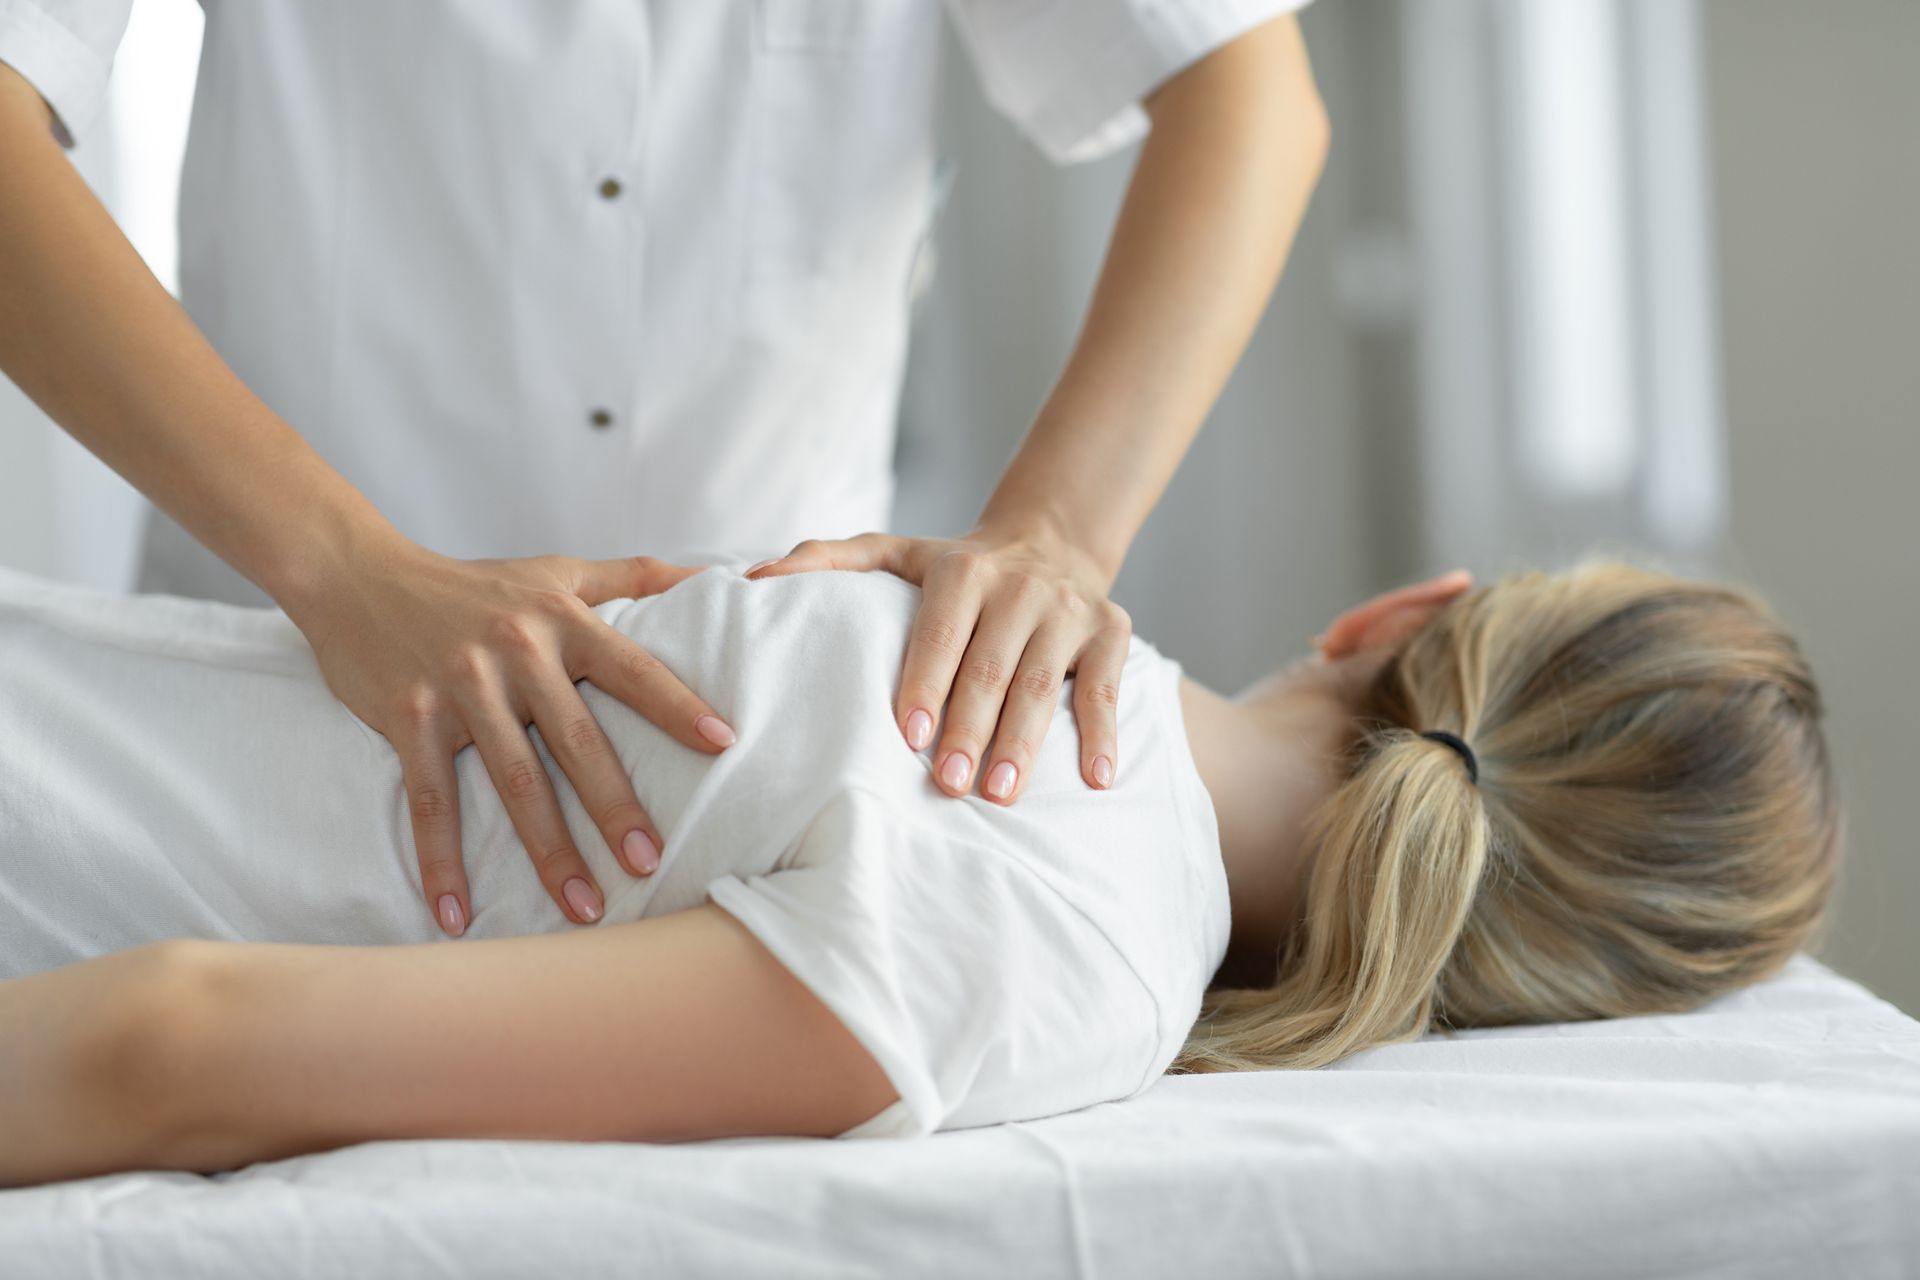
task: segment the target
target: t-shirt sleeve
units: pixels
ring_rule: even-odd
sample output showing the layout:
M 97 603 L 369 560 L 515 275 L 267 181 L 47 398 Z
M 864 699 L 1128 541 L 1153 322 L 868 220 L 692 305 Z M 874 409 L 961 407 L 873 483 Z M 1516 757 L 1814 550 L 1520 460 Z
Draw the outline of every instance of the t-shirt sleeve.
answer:
M 1038 1117 L 1127 1096 L 1150 1084 L 1157 1066 L 1157 1012 L 1152 995 L 1107 936 L 1058 892 L 1007 851 L 909 822 L 878 795 L 855 789 L 830 802 L 809 823 L 789 864 L 765 876 L 719 878 L 708 887 L 712 900 L 735 917 L 834 1013 L 875 1059 L 899 1094 L 899 1103 L 844 1136 L 914 1136 L 940 1129 Z
M 0 0 L 0 62 L 6 62 L 33 86 L 54 110 L 56 132 L 63 145 L 70 147 L 87 133 L 103 105 L 110 66 L 129 19 L 132 0 Z
M 1307 0 L 947 0 L 949 10 L 976 66 L 987 97 L 1057 163 L 1069 163 L 1098 158 L 1142 137 L 1148 128 L 1140 102 L 1169 77 L 1255 27 L 1304 6 Z

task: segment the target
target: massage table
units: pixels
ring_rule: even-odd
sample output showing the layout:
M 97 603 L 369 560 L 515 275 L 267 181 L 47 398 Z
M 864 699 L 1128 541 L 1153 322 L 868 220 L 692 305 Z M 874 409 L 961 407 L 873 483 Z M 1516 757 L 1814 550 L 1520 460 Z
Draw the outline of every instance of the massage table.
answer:
M 220 1176 L 141 1172 L 0 1193 L 0 1276 L 8 1280 L 596 1276 L 1446 1277 L 1898 1277 L 1920 1275 L 1920 1023 L 1803 953 L 1772 979 L 1683 1015 L 1460 1032 L 1368 1051 L 1322 1071 L 1165 1078 L 1141 1098 L 1037 1121 L 908 1140 L 733 1140 L 674 1146 L 486 1141 L 386 1142 L 258 1165 Z

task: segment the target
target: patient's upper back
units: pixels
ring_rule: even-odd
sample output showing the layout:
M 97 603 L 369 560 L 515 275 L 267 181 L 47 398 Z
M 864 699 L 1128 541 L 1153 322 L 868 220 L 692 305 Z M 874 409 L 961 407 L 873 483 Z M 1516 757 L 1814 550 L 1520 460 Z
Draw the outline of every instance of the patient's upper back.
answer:
M 1128 1093 L 1161 1072 L 1191 1025 L 1201 993 L 1226 945 L 1227 906 L 1212 807 L 1192 761 L 1178 707 L 1178 665 L 1135 639 L 1120 683 L 1118 772 L 1112 788 L 1098 791 L 1082 780 L 1070 685 L 1061 691 L 1053 723 L 1016 805 L 947 796 L 931 779 L 939 738 L 919 753 L 908 747 L 894 717 L 894 700 L 919 590 L 891 575 L 824 572 L 749 582 L 730 567 L 708 570 L 656 598 L 605 606 L 602 615 L 665 662 L 737 729 L 738 742 L 715 758 L 689 751 L 597 692 L 588 696 L 633 771 L 636 790 L 667 838 L 663 868 L 649 883 L 623 878 L 609 895 L 609 918 L 663 912 L 715 897 L 778 951 L 797 920 L 832 915 L 849 945 L 884 951 L 882 934 L 943 932 L 947 965 L 971 966 L 977 1001 L 989 967 L 1036 969 L 1023 979 L 1059 1005 L 1025 1010 L 1032 1037 L 1071 1036 L 1078 1017 L 1099 1017 L 1099 997 L 1125 985 L 1144 998 L 1128 1018 L 1149 1023 L 1135 1039 Z M 974 1096 L 971 1109 L 986 1117 L 1020 1101 Z M 784 945 L 819 949 L 820 939 L 795 935 Z M 912 985 L 939 985 L 936 975 L 919 974 Z M 989 917 L 954 926 L 960 912 Z M 929 1015 L 895 1009 L 891 1019 Z M 1017 1022 L 1021 1010 L 992 1015 Z

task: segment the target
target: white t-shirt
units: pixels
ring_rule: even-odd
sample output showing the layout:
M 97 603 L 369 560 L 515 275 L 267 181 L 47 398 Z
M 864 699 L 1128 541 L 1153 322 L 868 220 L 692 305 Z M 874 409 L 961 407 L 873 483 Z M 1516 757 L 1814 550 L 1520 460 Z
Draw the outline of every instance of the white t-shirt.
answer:
M 666 840 L 661 870 L 642 880 L 622 870 L 562 780 L 562 808 L 605 894 L 609 924 L 713 902 L 738 919 L 845 1023 L 887 1073 L 901 1101 L 855 1132 L 909 1134 L 1051 1114 L 1137 1093 L 1162 1073 L 1182 1043 L 1228 938 L 1228 905 L 1213 810 L 1190 754 L 1177 698 L 1178 664 L 1136 639 L 1122 675 L 1117 783 L 1100 792 L 1081 781 L 1069 689 L 1017 805 L 947 797 L 931 782 L 931 751 L 911 751 L 895 725 L 891 705 L 918 589 L 884 574 L 821 573 L 748 583 L 735 565 L 713 568 L 655 598 L 602 605 L 600 615 L 650 649 L 737 728 L 739 742 L 715 758 L 687 749 L 591 685 L 582 688 Z M 378 944 L 440 940 L 421 897 L 400 770 L 391 747 L 328 694 L 302 637 L 280 614 L 165 598 L 121 599 L 0 575 L 0 977 L 173 936 Z M 464 840 L 475 911 L 468 937 L 573 929 L 541 887 L 476 754 L 458 758 Z

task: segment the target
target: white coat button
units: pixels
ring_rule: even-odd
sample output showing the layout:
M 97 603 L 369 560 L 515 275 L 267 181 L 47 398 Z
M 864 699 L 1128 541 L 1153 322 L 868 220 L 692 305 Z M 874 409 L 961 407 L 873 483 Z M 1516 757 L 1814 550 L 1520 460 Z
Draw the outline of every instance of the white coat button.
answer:
M 604 408 L 596 408 L 589 414 L 589 422 L 597 429 L 608 429 L 614 424 L 614 415 L 608 410 Z
M 612 177 L 607 177 L 599 185 L 598 190 L 600 195 L 607 200 L 612 200 L 617 198 L 623 190 L 622 185 L 618 180 Z

